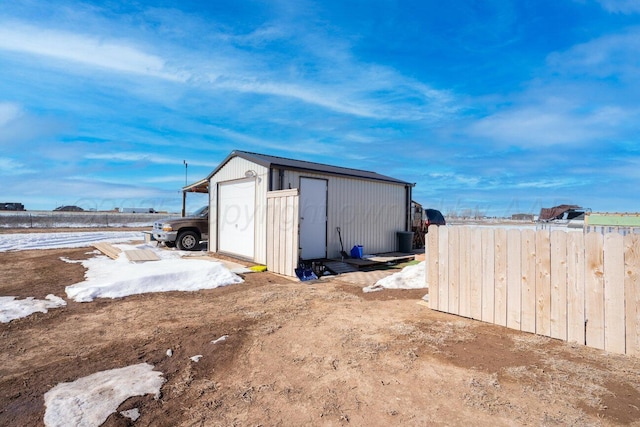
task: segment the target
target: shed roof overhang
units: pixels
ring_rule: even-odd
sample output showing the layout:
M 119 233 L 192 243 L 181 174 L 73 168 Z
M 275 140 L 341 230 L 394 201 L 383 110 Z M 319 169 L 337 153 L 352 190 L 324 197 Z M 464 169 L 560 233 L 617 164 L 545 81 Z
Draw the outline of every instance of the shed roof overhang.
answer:
M 208 178 L 205 178 L 189 185 L 182 187 L 182 217 L 186 217 L 186 197 L 187 193 L 209 193 L 209 182 Z
M 209 180 L 205 178 L 201 180 L 194 183 L 188 185 L 182 188 L 182 192 L 184 193 L 188 192 L 203 193 L 208 193 L 209 191 Z

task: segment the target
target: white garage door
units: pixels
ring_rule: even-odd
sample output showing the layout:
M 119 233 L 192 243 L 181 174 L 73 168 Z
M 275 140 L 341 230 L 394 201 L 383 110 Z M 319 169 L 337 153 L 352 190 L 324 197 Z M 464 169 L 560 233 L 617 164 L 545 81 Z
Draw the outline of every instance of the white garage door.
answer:
M 251 179 L 226 183 L 220 183 L 218 189 L 218 247 L 220 251 L 252 259 L 254 258 L 255 227 L 255 179 Z

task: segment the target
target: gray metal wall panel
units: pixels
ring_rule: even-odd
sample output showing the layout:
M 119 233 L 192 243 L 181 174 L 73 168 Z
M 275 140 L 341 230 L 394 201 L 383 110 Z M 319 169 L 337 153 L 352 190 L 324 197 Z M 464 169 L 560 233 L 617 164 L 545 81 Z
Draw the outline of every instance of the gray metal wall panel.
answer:
M 328 257 L 339 257 L 341 248 L 337 230 L 337 226 L 341 228 L 342 239 L 347 252 L 356 244 L 362 245 L 365 253 L 376 253 L 393 251 L 397 250 L 397 241 L 396 232 L 405 230 L 406 216 L 406 186 L 376 181 L 338 177 L 327 175 L 286 171 L 283 186 L 287 188 L 299 188 L 300 177 L 328 179 L 328 196 L 327 253 Z

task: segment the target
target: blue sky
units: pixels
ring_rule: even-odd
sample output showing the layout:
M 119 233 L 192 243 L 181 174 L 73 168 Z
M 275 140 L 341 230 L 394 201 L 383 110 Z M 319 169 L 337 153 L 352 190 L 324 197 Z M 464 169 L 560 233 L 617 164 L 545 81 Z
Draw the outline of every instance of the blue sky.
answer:
M 640 0 L 487 0 L 481 1 L 269 0 L 96 2 L 19 0 L 0 2 L 0 202 L 22 202 L 29 211 L 73 203 L 87 209 L 146 207 L 176 211 L 181 205 L 180 189 L 185 183 L 185 159 L 189 183 L 205 177 L 234 149 L 263 153 L 378 172 L 414 183 L 414 200 L 447 213 L 468 211 L 500 216 L 521 212 L 538 213 L 540 208 L 562 203 L 578 204 L 599 211 L 640 211 Z M 207 199 L 188 197 L 190 211 Z

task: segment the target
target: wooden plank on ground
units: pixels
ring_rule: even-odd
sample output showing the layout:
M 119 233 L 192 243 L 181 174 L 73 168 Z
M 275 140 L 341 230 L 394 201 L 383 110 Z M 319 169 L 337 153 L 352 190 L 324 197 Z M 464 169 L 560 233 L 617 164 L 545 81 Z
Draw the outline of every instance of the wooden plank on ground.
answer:
M 359 271 L 349 264 L 339 261 L 335 261 L 326 261 L 322 264 L 329 270 L 334 274 L 339 274 Z
M 604 251 L 604 299 L 605 327 L 605 350 L 621 354 L 625 354 L 625 310 L 622 308 L 625 306 L 624 279 L 625 274 L 624 267 L 624 237 L 618 233 L 607 233 L 604 237 L 603 247 Z
M 575 342 L 585 345 L 585 296 L 584 275 L 585 271 L 584 248 L 584 233 L 568 233 L 567 246 L 567 340 L 570 342 Z
M 626 275 L 625 273 L 624 281 L 626 305 L 626 354 L 633 356 L 640 356 L 640 235 L 636 234 L 629 234 L 624 237 L 624 246 L 625 254 L 624 258 Z
M 407 261 L 415 259 L 415 254 L 409 254 L 398 252 L 389 252 L 391 253 L 386 253 L 370 255 L 362 260 L 369 261 L 381 263 Z
M 93 244 L 94 247 L 105 255 L 113 259 L 117 259 L 119 255 L 122 251 L 121 249 L 114 246 L 109 243 L 103 242 L 99 242 Z
M 135 262 L 157 261 L 161 259 L 158 256 L 153 250 L 149 249 L 136 249 L 134 250 L 128 250 L 124 251 L 125 255 L 130 261 Z
M 535 270 L 536 266 L 535 231 L 530 229 L 521 231 L 521 271 L 522 275 L 521 292 L 521 306 L 522 310 L 521 317 L 521 330 L 527 332 L 534 333 L 536 322 L 536 304 L 535 281 L 536 274 Z
M 585 306 L 586 328 L 586 345 L 600 349 L 604 349 L 604 329 L 605 325 L 604 310 L 604 291 L 603 268 L 603 238 L 601 234 L 592 232 L 585 235 Z

